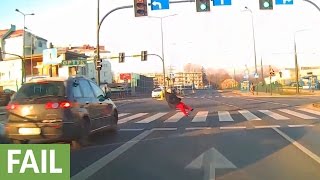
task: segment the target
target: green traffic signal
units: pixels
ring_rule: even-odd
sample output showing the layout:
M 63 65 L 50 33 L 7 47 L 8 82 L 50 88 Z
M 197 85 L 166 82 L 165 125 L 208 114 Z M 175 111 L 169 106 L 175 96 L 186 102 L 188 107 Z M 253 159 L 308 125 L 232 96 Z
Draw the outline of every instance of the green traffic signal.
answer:
M 196 8 L 197 12 L 205 12 L 210 11 L 210 0 L 196 0 Z
M 259 0 L 260 10 L 272 10 L 273 8 L 273 0 Z

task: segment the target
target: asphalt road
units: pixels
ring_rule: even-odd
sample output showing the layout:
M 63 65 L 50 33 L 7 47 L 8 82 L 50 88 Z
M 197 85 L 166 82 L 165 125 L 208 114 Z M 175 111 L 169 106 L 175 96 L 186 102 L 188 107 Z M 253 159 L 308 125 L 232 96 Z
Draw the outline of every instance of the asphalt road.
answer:
M 319 101 L 320 97 L 281 97 L 273 98 L 245 97 L 229 92 L 207 91 L 200 91 L 186 97 L 182 100 L 194 108 L 189 117 L 183 117 L 181 113 L 175 110 L 171 110 L 164 101 L 159 101 L 149 98 L 116 101 L 120 111 L 119 129 L 118 133 L 102 132 L 91 137 L 92 146 L 71 150 L 71 179 L 78 180 L 84 179 L 141 180 L 181 180 L 248 179 L 266 180 L 275 179 L 301 179 L 316 180 L 320 179 L 320 112 L 301 107 L 301 105 Z
M 121 115 L 118 134 L 107 132 L 98 134 L 92 137 L 93 146 L 73 150 L 71 156 L 71 173 L 72 179 L 107 179 L 120 180 L 143 179 L 164 180 L 239 179 L 256 179 L 260 180 L 281 179 L 320 179 L 320 146 L 319 142 L 320 134 L 320 112 L 301 109 L 300 105 L 319 101 L 320 97 L 305 97 L 267 98 L 243 97 L 229 92 L 201 91 L 184 98 L 183 101 L 195 109 L 189 117 L 184 117 L 177 110 L 170 110 L 165 102 L 154 100 L 150 98 L 117 102 Z

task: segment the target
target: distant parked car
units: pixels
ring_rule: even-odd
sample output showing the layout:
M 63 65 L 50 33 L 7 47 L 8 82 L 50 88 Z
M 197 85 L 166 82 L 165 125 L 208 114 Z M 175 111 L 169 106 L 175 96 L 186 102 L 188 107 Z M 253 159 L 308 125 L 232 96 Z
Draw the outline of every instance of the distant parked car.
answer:
M 162 91 L 162 89 L 161 88 L 157 88 L 153 90 L 151 95 L 153 99 L 154 98 L 158 98 L 161 97 Z
M 7 120 L 5 127 L 7 136 L 13 143 L 44 142 L 74 142 L 80 145 L 85 145 L 90 135 L 95 132 L 105 129 L 110 128 L 115 131 L 117 130 L 118 116 L 117 108 L 108 95 L 98 86 L 92 81 L 84 77 L 52 78 L 49 77 L 30 80 L 24 84 L 22 86 L 11 100 L 7 108 Z
M 6 106 L 9 102 L 13 94 L 15 94 L 15 91 L 9 89 L 5 89 L 1 92 L 0 93 L 0 106 Z

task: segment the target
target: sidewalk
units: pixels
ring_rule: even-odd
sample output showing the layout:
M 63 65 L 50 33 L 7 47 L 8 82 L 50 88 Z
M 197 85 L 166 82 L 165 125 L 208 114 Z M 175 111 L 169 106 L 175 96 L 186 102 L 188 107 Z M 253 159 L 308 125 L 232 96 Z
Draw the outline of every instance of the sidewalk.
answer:
M 305 94 L 301 93 L 297 95 L 282 95 L 277 93 L 273 93 L 272 95 L 269 93 L 262 92 L 258 92 L 258 95 L 256 95 L 256 91 L 254 95 L 251 94 L 253 93 L 246 92 L 242 92 L 238 90 L 234 90 L 233 93 L 248 97 L 296 97 L 313 96 L 320 96 L 320 93 L 318 92 L 316 92 L 312 94 Z M 316 102 L 318 103 L 314 103 L 305 105 L 303 106 L 310 109 L 312 109 L 320 111 L 320 102 Z
M 314 93 L 308 92 L 300 92 L 299 94 L 285 95 L 277 93 L 272 93 L 272 96 L 270 92 L 267 93 L 263 92 L 258 92 L 258 96 L 256 91 L 253 96 L 252 93 L 248 92 L 242 92 L 239 90 L 233 90 L 232 92 L 236 94 L 243 95 L 241 96 L 254 97 L 294 97 L 311 96 L 320 96 L 320 91 L 315 91 Z

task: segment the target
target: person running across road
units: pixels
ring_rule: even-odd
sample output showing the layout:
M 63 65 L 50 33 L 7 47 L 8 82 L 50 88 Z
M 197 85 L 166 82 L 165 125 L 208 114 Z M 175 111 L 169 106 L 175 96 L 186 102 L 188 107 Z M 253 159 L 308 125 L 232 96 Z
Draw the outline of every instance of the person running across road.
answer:
M 181 110 L 182 113 L 186 116 L 190 115 L 188 114 L 190 113 L 185 110 L 192 111 L 194 111 L 192 110 L 194 109 L 182 102 L 181 98 L 177 96 L 175 92 L 170 89 L 168 89 L 166 93 L 165 98 L 170 108 L 174 109 L 178 109 Z

